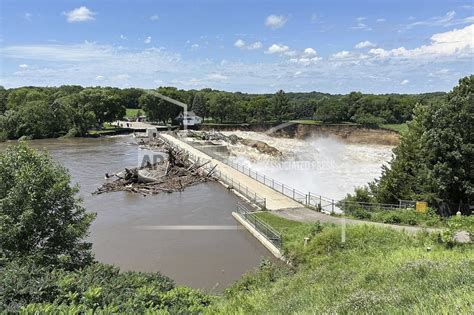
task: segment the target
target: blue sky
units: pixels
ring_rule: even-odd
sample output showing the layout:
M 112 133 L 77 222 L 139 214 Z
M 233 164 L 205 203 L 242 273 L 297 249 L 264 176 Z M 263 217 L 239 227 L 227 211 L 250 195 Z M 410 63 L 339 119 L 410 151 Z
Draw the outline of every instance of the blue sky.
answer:
M 207 0 L 199 1 L 81 1 L 1 0 L 0 32 L 1 72 L 0 85 L 11 87 L 27 85 L 52 86 L 71 84 L 151 88 L 161 86 L 175 86 L 188 89 L 208 87 L 231 91 L 256 92 L 274 92 L 279 89 L 287 91 L 317 91 L 333 93 L 346 93 L 355 90 L 370 93 L 412 93 L 450 90 L 461 77 L 474 73 L 474 7 L 472 1 L 406 1 L 211 1 Z

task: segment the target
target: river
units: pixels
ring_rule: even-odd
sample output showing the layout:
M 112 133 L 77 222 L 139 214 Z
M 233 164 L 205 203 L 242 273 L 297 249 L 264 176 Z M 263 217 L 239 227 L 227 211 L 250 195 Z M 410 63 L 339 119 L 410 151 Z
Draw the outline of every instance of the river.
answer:
M 90 194 L 104 182 L 104 174 L 115 172 L 138 165 L 146 151 L 138 148 L 131 136 L 121 136 L 109 138 L 89 139 L 83 138 L 38 140 L 30 141 L 29 145 L 37 149 L 45 149 L 59 162 L 69 169 L 73 182 L 80 185 L 80 194 L 88 211 L 97 212 L 97 217 L 91 226 L 89 239 L 93 244 L 93 250 L 98 261 L 119 266 L 123 271 L 130 270 L 151 272 L 158 271 L 172 278 L 179 284 L 214 292 L 219 292 L 236 280 L 244 273 L 257 267 L 263 257 L 271 258 L 269 252 L 249 233 L 230 216 L 236 205 L 237 198 L 218 183 L 207 183 L 187 188 L 184 192 L 143 197 L 139 195 L 123 192 L 109 193 L 98 195 Z M 5 149 L 8 144 L 0 144 L 0 151 Z

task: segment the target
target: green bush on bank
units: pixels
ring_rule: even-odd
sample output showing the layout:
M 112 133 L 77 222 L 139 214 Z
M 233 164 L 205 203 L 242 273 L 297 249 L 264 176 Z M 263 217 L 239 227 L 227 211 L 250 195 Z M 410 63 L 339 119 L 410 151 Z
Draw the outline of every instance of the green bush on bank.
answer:
M 451 313 L 468 314 L 472 313 L 474 297 L 472 283 L 474 283 L 474 252 L 471 244 L 459 245 L 450 248 L 438 242 L 436 235 L 432 236 L 425 233 L 414 235 L 394 230 L 365 225 L 349 226 L 345 228 L 345 242 L 342 241 L 341 227 L 296 223 L 266 213 L 259 216 L 280 231 L 286 240 L 283 244 L 285 252 L 299 252 L 301 256 L 298 270 L 293 274 L 282 275 L 274 281 L 261 280 L 257 274 L 254 278 L 255 282 L 250 289 L 240 290 L 241 282 L 237 283 L 225 298 L 218 301 L 207 310 L 208 314 L 255 313 L 340 313 Z M 310 238 L 304 247 L 304 237 Z
M 75 271 L 68 271 L 39 266 L 32 262 L 27 263 L 16 261 L 8 264 L 1 269 L 0 278 L 0 312 L 46 313 L 52 311 L 56 312 L 63 311 L 69 313 L 83 313 L 87 311 L 98 311 L 106 313 L 142 313 L 150 311 L 157 311 L 192 314 L 201 312 L 210 302 L 210 298 L 199 291 L 187 288 L 175 287 L 172 280 L 158 273 L 125 272 L 120 273 L 118 267 L 96 263 Z
M 434 212 L 436 210 L 431 209 L 426 213 L 422 213 L 418 212 L 413 209 L 402 209 L 388 210 L 380 209 L 368 210 L 358 207 L 350 207 L 344 210 L 347 216 L 362 220 L 391 224 L 429 227 L 444 226 L 444 222 L 442 218 Z

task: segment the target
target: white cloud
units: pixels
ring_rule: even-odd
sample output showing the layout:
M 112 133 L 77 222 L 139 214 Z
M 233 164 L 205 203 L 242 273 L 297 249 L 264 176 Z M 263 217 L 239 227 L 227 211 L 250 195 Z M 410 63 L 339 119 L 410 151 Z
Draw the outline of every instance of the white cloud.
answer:
M 80 7 L 72 10 L 68 12 L 63 13 L 67 18 L 68 23 L 79 22 L 83 22 L 93 20 L 95 19 L 94 16 L 97 13 L 90 11 L 87 7 L 83 6 Z
M 120 74 L 113 76 L 111 79 L 114 81 L 128 81 L 130 77 L 130 75 L 126 74 Z
M 302 57 L 300 58 L 292 58 L 289 60 L 291 63 L 295 63 L 306 66 L 317 63 L 317 62 L 321 60 L 323 58 L 317 57 Z
M 341 51 L 336 53 L 332 55 L 331 54 L 331 59 L 346 59 L 352 57 L 352 54 L 348 51 Z
M 313 13 L 311 17 L 311 23 L 319 23 L 321 20 L 321 16 L 316 13 Z
M 191 45 L 191 50 L 195 50 L 199 48 L 199 44 L 195 43 Z
M 280 16 L 274 15 L 272 14 L 267 17 L 265 21 L 265 25 L 273 29 L 275 29 L 283 27 L 287 21 L 287 19 L 285 16 L 281 15 Z
M 384 18 L 380 18 L 376 19 L 377 24 L 378 23 L 381 23 L 386 22 L 386 19 Z
M 356 20 L 360 22 L 366 20 L 366 17 L 357 17 L 357 19 Z
M 97 75 L 95 78 L 95 80 L 99 81 L 103 81 L 105 78 L 105 77 L 101 75 Z
M 4 63 L 8 65 L 0 78 L 0 84 L 9 87 L 30 85 L 41 86 L 58 86 L 64 84 L 80 84 L 86 86 L 101 84 L 120 87 L 134 86 L 152 89 L 158 85 L 172 85 L 181 88 L 211 88 L 254 93 L 270 92 L 280 88 L 290 91 L 317 89 L 321 91 L 335 93 L 346 93 L 352 90 L 359 90 L 366 93 L 415 93 L 429 91 L 447 91 L 453 87 L 459 78 L 472 73 L 472 57 L 466 58 L 424 58 L 410 59 L 392 58 L 388 60 L 369 54 L 361 54 L 356 51 L 350 51 L 352 57 L 344 59 L 325 59 L 322 63 L 319 56 L 310 57 L 315 49 L 293 49 L 289 47 L 285 52 L 278 54 L 279 59 L 271 58 L 261 61 L 241 60 L 201 59 L 195 55 L 184 58 L 178 53 L 151 47 L 125 47 L 118 45 L 106 45 L 95 43 L 65 44 L 46 44 L 6 46 L 0 48 L 0 54 Z M 23 71 L 17 66 L 22 63 L 31 65 Z M 440 71 L 437 79 L 429 74 Z M 409 84 L 401 85 L 402 80 L 410 80 Z M 445 69 L 450 69 L 444 75 Z M 296 56 L 289 56 L 290 52 Z
M 409 83 L 410 81 L 406 79 L 402 80 L 400 83 L 401 85 L 405 85 Z
M 350 27 L 353 29 L 358 30 L 362 30 L 371 31 L 372 29 L 372 28 L 365 24 L 361 22 L 358 22 L 356 26 Z
M 371 49 L 369 53 L 374 56 L 380 58 L 387 58 L 391 57 L 406 58 L 432 57 L 435 58 L 445 56 L 474 56 L 474 24 L 473 24 L 462 29 L 457 29 L 447 32 L 434 34 L 431 38 L 431 43 L 427 45 L 423 45 L 413 49 L 407 49 L 404 47 L 400 47 L 395 49 L 387 50 L 380 48 Z
M 159 20 L 159 15 L 155 14 L 155 15 L 150 16 L 150 19 L 151 21 L 155 21 Z
M 284 53 L 288 51 L 289 51 L 289 47 L 285 45 L 281 44 L 273 44 L 267 49 L 266 53 L 271 54 L 279 54 Z
M 62 45 L 58 44 L 36 45 L 31 45 L 11 46 L 0 49 L 2 57 L 15 57 L 22 59 L 38 60 L 57 61 L 80 61 L 101 60 L 112 54 L 112 47 L 108 46 L 103 46 L 87 42 L 82 44 Z
M 144 43 L 146 44 L 150 44 L 152 40 L 151 36 L 149 36 L 145 38 Z
M 304 48 L 303 55 L 306 57 L 313 57 L 317 56 L 317 53 L 315 49 L 311 48 L 306 48 L 305 50 Z
M 20 64 L 18 67 L 21 69 L 27 69 L 28 67 L 28 65 L 26 64 Z
M 245 41 L 241 40 L 243 39 L 238 39 L 234 44 L 235 47 L 240 48 L 244 48 L 245 46 Z
M 448 70 L 450 69 L 445 68 L 441 69 L 435 72 L 438 74 L 446 74 L 450 71 Z
M 261 42 L 257 41 L 257 42 L 252 43 L 248 45 L 247 44 L 247 49 L 252 50 L 263 48 L 261 47 L 263 46 Z
M 128 38 L 122 34 L 121 33 L 120 38 L 123 40 L 128 40 Z
M 283 54 L 286 56 L 294 57 L 289 59 L 290 62 L 306 66 L 317 63 L 317 62 L 321 60 L 322 58 L 317 55 L 317 51 L 314 49 L 309 47 L 305 49 L 301 52 L 294 51 L 290 51 Z
M 244 49 L 251 50 L 259 49 L 262 47 L 262 43 L 258 41 L 256 42 L 247 44 L 244 40 L 240 39 L 238 39 L 234 44 L 234 46 L 240 49 Z
M 369 41 L 362 41 L 355 45 L 355 48 L 360 49 L 372 47 L 376 47 L 377 46 L 373 43 Z
M 426 20 L 418 21 L 412 23 L 406 26 L 407 30 L 408 29 L 418 26 L 441 26 L 445 27 L 459 25 L 474 23 L 474 16 L 469 16 L 464 18 L 456 19 L 456 11 L 448 11 L 444 16 L 434 17 Z
M 217 73 L 212 73 L 214 74 L 209 74 L 207 77 L 208 80 L 217 81 L 223 81 L 228 79 L 228 77 L 224 75 Z
M 26 12 L 23 17 L 26 19 L 24 20 L 30 21 L 32 20 L 33 14 L 32 14 L 28 12 Z

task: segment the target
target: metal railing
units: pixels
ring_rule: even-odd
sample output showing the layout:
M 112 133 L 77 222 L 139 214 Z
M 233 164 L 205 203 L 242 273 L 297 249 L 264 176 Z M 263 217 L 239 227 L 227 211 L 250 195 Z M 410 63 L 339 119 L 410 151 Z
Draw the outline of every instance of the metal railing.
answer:
M 237 170 L 242 173 L 275 190 L 296 201 L 305 205 L 307 201 L 307 195 L 300 191 L 296 190 L 296 189 L 267 176 L 257 172 L 248 167 L 244 166 L 232 161 L 228 161 L 226 164 Z
M 279 249 L 281 249 L 283 243 L 281 234 L 274 229 L 269 225 L 259 218 L 241 203 L 237 203 L 237 212 L 243 219 L 257 230 L 261 234 L 274 245 Z
M 213 171 L 213 175 L 215 175 L 218 179 L 224 183 L 231 189 L 236 191 L 250 201 L 263 210 L 266 209 L 266 199 L 254 192 L 246 186 L 224 174 L 219 170 L 214 167 L 212 164 L 207 164 L 202 167 L 208 172 Z M 185 152 L 189 159 L 199 164 L 203 164 L 207 162 L 207 159 L 203 159 L 182 148 L 168 140 L 161 136 L 161 138 L 164 142 L 171 147 L 176 150 Z
M 316 210 L 330 213 L 341 212 L 345 209 L 357 207 L 369 210 L 379 209 L 386 210 L 404 209 L 413 208 L 416 202 L 408 200 L 400 200 L 399 204 L 368 203 L 366 202 L 352 202 L 341 200 L 336 200 L 309 192 L 306 194 L 292 187 L 265 175 L 257 172 L 246 166 L 225 159 L 211 150 L 191 142 L 182 140 L 193 147 L 205 153 L 213 158 L 226 164 L 244 174 L 298 202 L 303 205 L 312 208 Z

